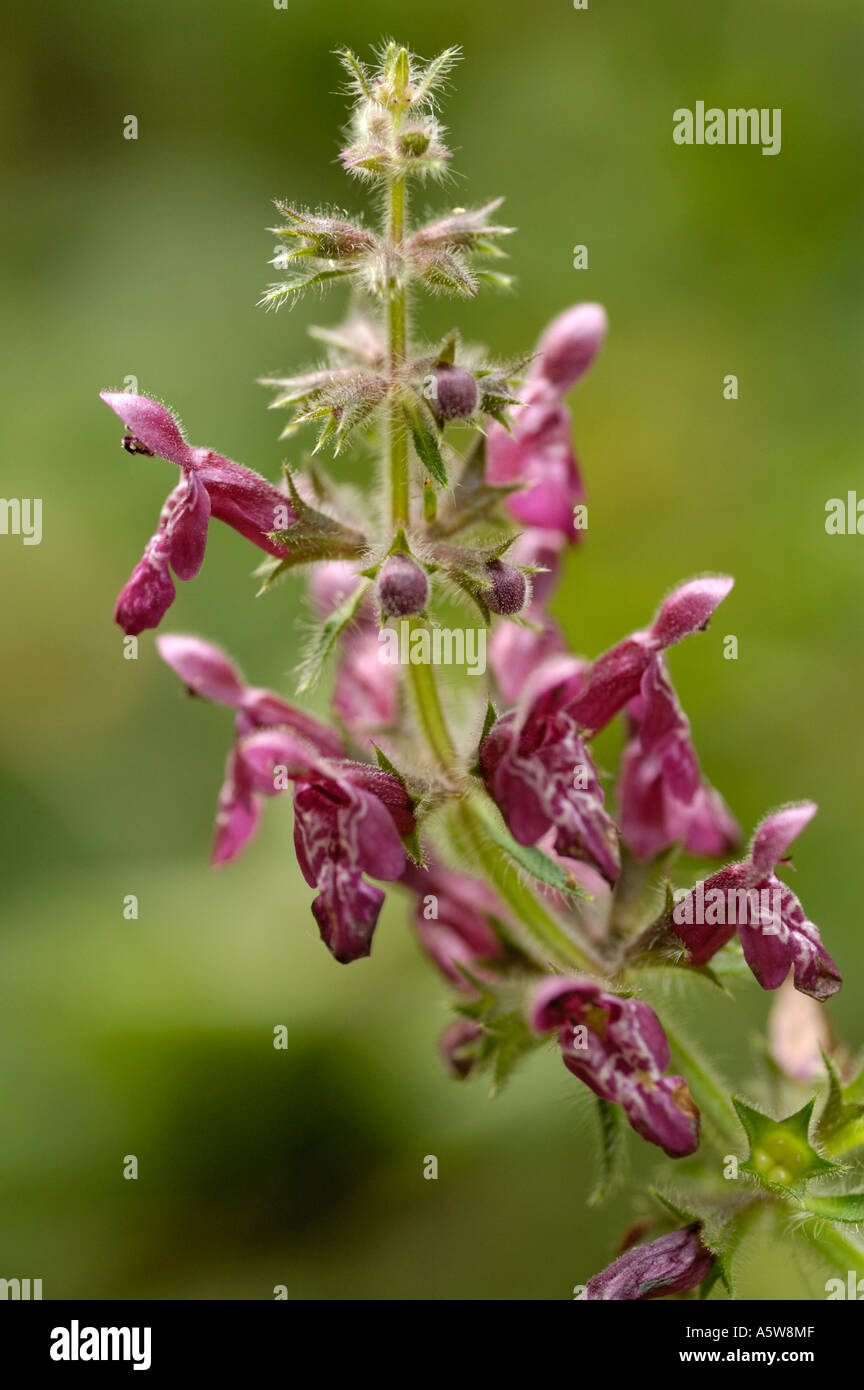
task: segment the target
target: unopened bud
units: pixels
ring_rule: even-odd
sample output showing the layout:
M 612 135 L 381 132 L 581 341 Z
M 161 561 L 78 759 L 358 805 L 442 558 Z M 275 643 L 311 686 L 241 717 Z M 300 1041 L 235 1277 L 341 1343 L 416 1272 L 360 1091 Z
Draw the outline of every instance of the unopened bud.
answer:
M 562 395 L 581 378 L 597 354 L 605 336 L 607 325 L 606 313 L 600 305 L 587 303 L 575 306 L 558 316 L 547 328 L 539 345 L 536 371 Z
M 427 575 L 420 565 L 409 555 L 394 552 L 385 559 L 378 576 L 378 599 L 382 612 L 389 616 L 406 617 L 418 614 L 423 610 L 428 600 L 429 586 Z
M 476 381 L 472 374 L 452 364 L 440 364 L 435 368 L 434 375 L 435 384 L 432 405 L 439 418 L 446 421 L 470 416 L 476 409 L 478 394 Z
M 483 597 L 486 604 L 493 613 L 506 616 L 517 614 L 523 609 L 529 596 L 529 586 L 527 578 L 522 571 L 499 560 L 494 560 L 486 566 L 486 577 L 491 587 L 484 590 Z
M 410 157 L 425 154 L 429 148 L 431 141 L 431 130 L 424 126 L 412 126 L 401 129 L 398 140 L 399 153 Z

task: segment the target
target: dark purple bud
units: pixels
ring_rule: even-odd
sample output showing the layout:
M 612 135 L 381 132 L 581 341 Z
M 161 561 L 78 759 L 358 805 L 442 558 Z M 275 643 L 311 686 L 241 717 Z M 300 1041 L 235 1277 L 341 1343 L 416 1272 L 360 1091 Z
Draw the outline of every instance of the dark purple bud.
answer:
M 695 1223 L 651 1242 L 631 1248 L 604 1270 L 589 1280 L 582 1298 L 587 1301 L 644 1301 L 686 1292 L 700 1285 L 710 1272 L 715 1259 L 699 1239 L 700 1226 Z
M 494 560 L 486 566 L 486 577 L 491 587 L 483 590 L 483 598 L 489 609 L 496 614 L 507 616 L 519 613 L 525 605 L 529 597 L 529 586 L 527 578 L 522 571 L 499 560 Z
M 444 421 L 469 417 L 476 410 L 478 395 L 477 386 L 474 375 L 452 364 L 442 363 L 435 368 L 429 390 L 430 401 L 435 412 Z
M 377 589 L 379 602 L 382 612 L 387 616 L 406 617 L 418 614 L 423 610 L 428 600 L 429 586 L 427 575 L 421 566 L 409 555 L 397 552 L 389 555 L 383 563 L 379 572 Z

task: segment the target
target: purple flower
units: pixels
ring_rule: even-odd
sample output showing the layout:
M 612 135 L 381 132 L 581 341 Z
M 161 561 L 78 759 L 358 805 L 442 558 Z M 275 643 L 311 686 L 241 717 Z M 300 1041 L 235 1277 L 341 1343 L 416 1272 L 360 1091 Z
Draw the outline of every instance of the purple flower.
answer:
M 821 1001 L 836 993 L 842 982 L 836 966 L 822 944 L 818 928 L 808 920 L 798 899 L 774 871 L 778 863 L 785 860 L 789 847 L 817 812 L 814 802 L 801 802 L 784 807 L 765 818 L 754 834 L 748 858 L 723 868 L 678 898 L 670 916 L 670 927 L 683 943 L 693 964 L 705 964 L 738 931 L 746 960 L 763 990 L 777 990 L 792 969 L 795 988 Z
M 602 942 L 608 938 L 613 901 L 614 887 L 593 865 L 557 853 L 554 847 L 555 830 L 551 829 L 537 846 L 564 871 L 578 888 L 588 896 L 579 898 L 575 906 L 579 932 L 590 941 Z M 540 890 L 558 913 L 566 916 L 574 911 L 574 902 L 570 893 L 545 885 Z
M 585 493 L 571 441 L 571 420 L 569 411 L 562 403 L 562 397 L 590 366 L 606 334 L 606 314 L 600 305 L 585 304 L 574 307 L 557 317 L 543 335 L 522 395 L 522 403 L 511 411 L 512 434 L 493 421 L 487 436 L 487 481 L 493 485 L 524 484 L 523 490 L 509 498 L 508 507 L 515 518 L 525 524 L 557 531 L 572 544 L 582 535 L 574 526 L 574 505 L 585 500 Z
M 516 709 L 496 721 L 480 747 L 480 772 L 492 799 L 496 802 L 517 842 L 533 846 L 552 826 L 557 831 L 554 848 L 560 854 L 594 863 L 610 881 L 616 878 L 621 866 L 615 825 L 604 807 L 604 795 L 591 759 L 569 709 L 584 680 L 584 665 L 576 659 L 562 656 L 549 658 L 526 682 Z
M 707 575 L 689 581 L 675 589 L 663 602 L 652 625 L 647 629 L 631 634 L 595 660 L 588 671 L 582 688 L 569 709 L 584 733 L 591 735 L 603 728 L 628 702 L 639 694 L 642 678 L 649 664 L 658 653 L 706 626 L 715 609 L 731 590 L 735 581 L 729 577 Z
M 101 397 L 121 419 L 129 432 L 123 444 L 132 453 L 155 454 L 181 467 L 183 477 L 164 505 L 157 530 L 117 600 L 114 619 L 131 636 L 158 625 L 175 598 L 171 569 L 179 580 L 193 579 L 203 563 L 210 514 L 233 528 L 271 555 L 283 557 L 289 553 L 286 546 L 269 538 L 268 532 L 287 529 L 296 519 L 287 497 L 259 475 L 208 450 L 188 446 L 169 410 L 148 398 L 126 393 L 102 392 Z
M 165 633 L 155 641 L 159 655 L 177 674 L 192 694 L 236 710 L 235 728 L 237 741 L 228 758 L 225 779 L 219 796 L 214 843 L 211 860 L 214 865 L 225 863 L 236 857 L 255 834 L 260 816 L 260 788 L 240 752 L 239 740 L 256 729 L 280 727 L 291 729 L 324 756 L 339 757 L 344 751 L 340 737 L 326 725 L 267 690 L 246 685 L 236 668 L 220 649 L 198 638 Z
M 633 1129 L 650 1142 L 658 1145 L 672 1157 L 683 1157 L 695 1151 L 699 1143 L 699 1114 L 682 1077 L 663 1075 L 670 1063 L 669 1043 L 654 1010 L 640 1000 L 608 994 L 592 981 L 555 977 L 544 980 L 534 993 L 529 1021 L 537 1033 L 558 1029 L 558 1041 L 566 1067 L 604 1100 L 621 1104 Z
M 336 959 L 343 964 L 368 955 L 385 893 L 365 880 L 364 874 L 384 880 L 398 879 L 404 870 L 405 858 L 400 835 L 412 832 L 414 820 L 407 794 L 397 778 L 370 765 L 324 760 L 292 733 L 282 730 L 265 730 L 251 735 L 241 743 L 239 753 L 257 792 L 273 795 L 285 789 L 288 782 L 294 782 L 294 843 L 300 868 L 307 883 L 320 890 L 311 907 L 324 941 Z
M 565 643 L 559 628 L 553 620 L 545 616 L 536 621 L 540 630 L 507 622 L 497 624 L 488 643 L 489 661 L 502 696 L 509 705 L 517 701 L 528 678 L 541 663 L 565 651 Z
M 586 1301 L 645 1301 L 688 1291 L 702 1283 L 712 1269 L 714 1258 L 701 1242 L 699 1222 L 645 1244 L 632 1247 L 601 1272 L 590 1279 L 581 1298 Z
M 690 728 L 670 681 L 663 656 L 657 656 L 649 663 L 642 678 L 640 693 L 627 706 L 631 737 L 624 751 L 619 789 L 619 816 L 622 833 L 637 858 L 646 860 L 680 841 L 692 854 L 718 858 L 740 844 L 740 830 L 719 795 L 704 781 L 690 737 Z
M 482 963 L 503 956 L 503 947 L 491 923 L 505 917 L 505 911 L 494 893 L 481 881 L 439 866 L 423 870 L 409 863 L 401 881 L 417 895 L 415 919 L 419 940 L 426 952 L 446 977 L 462 990 L 470 991 L 470 985 L 458 966 L 463 965 L 482 977 Z

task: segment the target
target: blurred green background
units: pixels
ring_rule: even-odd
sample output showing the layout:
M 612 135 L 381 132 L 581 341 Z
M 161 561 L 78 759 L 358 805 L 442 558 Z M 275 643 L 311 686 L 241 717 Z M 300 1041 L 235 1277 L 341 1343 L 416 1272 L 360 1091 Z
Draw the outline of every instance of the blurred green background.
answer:
M 427 56 L 454 42 L 466 49 L 446 110 L 458 182 L 428 203 L 479 202 L 504 192 L 517 295 L 422 306 L 430 335 L 453 325 L 502 354 L 530 346 L 551 315 L 577 299 L 602 300 L 611 316 L 608 345 L 574 400 L 575 435 L 591 495 L 588 544 L 572 558 L 556 608 L 577 649 L 591 655 L 648 618 L 660 594 L 693 571 L 724 569 L 738 581 L 709 638 L 676 651 L 671 665 L 706 768 L 746 827 L 778 801 L 813 796 L 822 812 L 798 848 L 795 886 L 847 977 L 830 1017 L 852 1046 L 864 1044 L 861 810 L 862 538 L 826 536 L 824 503 L 861 483 L 861 23 L 858 0 L 728 0 L 721 6 L 623 0 L 575 12 L 568 0 L 440 0 L 435 6 L 222 0 L 86 0 L 18 7 L 0 57 L 6 227 L 0 452 L 4 495 L 44 498 L 43 544 L 2 537 L 2 930 L 0 941 L 0 1275 L 43 1278 L 45 1297 L 267 1298 L 283 1283 L 291 1298 L 563 1298 L 608 1259 L 655 1157 L 633 1144 L 633 1189 L 588 1212 L 593 1163 L 584 1092 L 549 1051 L 536 1055 L 494 1102 L 483 1083 L 451 1083 L 435 1056 L 446 992 L 418 952 L 396 892 L 385 907 L 372 959 L 344 969 L 321 946 L 291 849 L 289 804 L 269 806 L 261 836 L 241 862 L 216 875 L 206 868 L 213 812 L 231 729 L 227 711 L 184 701 L 145 633 L 138 662 L 124 661 L 111 609 L 174 481 L 172 466 L 121 454 L 118 427 L 96 396 L 129 376 L 179 410 L 191 436 L 276 478 L 284 448 L 256 376 L 307 361 L 306 325 L 337 320 L 341 296 L 272 316 L 254 306 L 270 275 L 272 196 L 359 207 L 365 195 L 333 163 L 344 110 L 333 47 L 347 43 L 361 52 L 390 33 Z M 255 601 L 250 547 L 214 525 L 203 574 L 180 591 L 167 625 L 224 643 L 251 679 L 291 694 L 300 584 Z M 673 145 L 672 111 L 696 103 L 783 108 L 783 153 Z M 714 1056 L 746 1088 L 750 1039 L 769 1003 L 753 984 L 733 1003 L 698 985 L 682 1004 Z M 747 1270 L 744 1294 L 787 1299 L 824 1295 L 767 1243 Z M 724 634 L 738 634 L 739 661 L 721 659 Z M 122 1180 L 123 1155 L 138 1155 L 139 1181 Z M 588 244 L 590 269 L 572 270 L 575 243 Z M 725 374 L 739 375 L 740 400 L 722 399 Z M 439 1181 L 423 1181 L 423 1156 L 439 1157 Z M 289 1051 L 273 1050 L 274 1024 L 289 1028 Z M 139 140 L 123 140 L 124 115 L 139 117 Z M 139 921 L 121 915 L 128 893 L 139 895 Z

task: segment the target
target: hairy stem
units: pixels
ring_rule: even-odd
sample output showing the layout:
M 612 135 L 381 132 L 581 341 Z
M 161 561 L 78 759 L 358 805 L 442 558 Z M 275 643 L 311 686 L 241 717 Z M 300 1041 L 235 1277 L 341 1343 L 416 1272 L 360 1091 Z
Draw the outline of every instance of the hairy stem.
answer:
M 682 1038 L 664 1015 L 661 1023 L 669 1041 L 674 1064 L 679 1067 L 689 1083 L 695 1100 L 712 1124 L 722 1142 L 734 1149 L 740 1147 L 741 1142 L 740 1125 L 725 1088 L 712 1071 L 709 1064 L 696 1053 L 691 1044 Z
M 455 750 L 440 700 L 434 673 L 429 664 L 408 664 L 408 670 L 418 721 L 429 746 L 441 768 L 446 771 L 452 767 L 455 756 Z M 425 626 L 422 620 L 410 619 L 410 628 L 412 632 Z
M 583 947 L 569 937 L 555 919 L 529 889 L 486 834 L 481 818 L 469 797 L 458 802 L 454 818 L 463 835 L 471 859 L 482 868 L 501 900 L 513 910 L 516 919 L 525 934 L 512 943 L 545 969 L 551 963 L 563 969 L 598 972 L 602 969 Z
M 398 375 L 406 354 L 406 294 L 398 263 L 405 227 L 405 179 L 397 178 L 390 183 L 388 193 L 388 239 L 391 257 L 388 280 L 387 321 L 388 377 L 390 389 L 387 427 L 391 518 L 394 526 L 408 523 L 410 516 L 409 463 L 408 440 L 402 415 L 397 385 Z
M 398 262 L 405 231 L 406 186 L 404 178 L 395 178 L 389 183 L 387 206 L 387 235 L 390 258 L 387 293 L 387 355 L 390 392 L 387 433 L 388 463 L 391 520 L 395 528 L 410 522 L 409 446 L 399 398 L 398 379 L 407 351 L 406 294 Z M 551 961 L 562 967 L 598 970 L 599 966 L 565 933 L 490 842 L 468 798 L 460 803 L 458 817 L 469 843 L 472 857 L 481 865 L 501 897 L 512 908 L 528 939 L 514 943 L 545 967 Z M 456 753 L 441 704 L 433 669 L 422 663 L 407 666 L 418 724 L 436 761 L 444 772 L 453 769 Z M 412 631 L 423 626 L 422 620 L 411 619 Z
M 864 1249 L 852 1235 L 848 1235 L 834 1224 L 814 1220 L 806 1223 L 802 1228 L 804 1235 L 813 1247 L 842 1274 L 854 1273 L 855 1282 L 864 1277 Z

